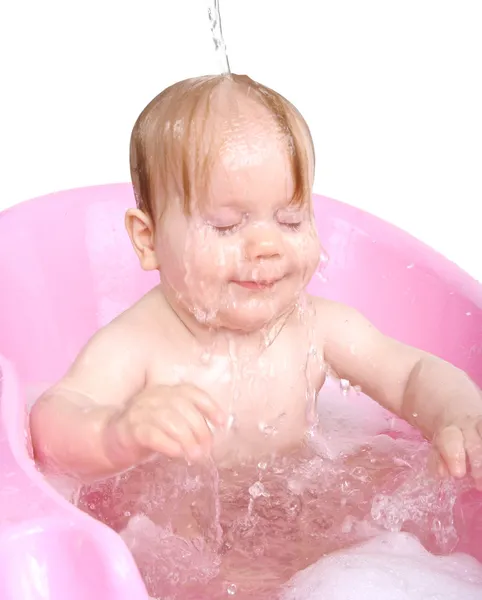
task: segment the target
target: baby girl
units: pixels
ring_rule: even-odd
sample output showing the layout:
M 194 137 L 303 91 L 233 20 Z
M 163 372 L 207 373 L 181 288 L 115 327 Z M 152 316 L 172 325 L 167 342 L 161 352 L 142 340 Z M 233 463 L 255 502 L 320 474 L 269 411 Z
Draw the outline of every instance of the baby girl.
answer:
M 482 395 L 465 373 L 436 357 L 387 337 L 351 307 L 306 294 L 305 288 L 317 269 L 322 251 L 315 227 L 312 202 L 314 151 L 308 126 L 296 108 L 278 93 L 242 75 L 221 75 L 195 78 L 176 83 L 154 98 L 139 116 L 132 133 L 130 153 L 132 178 L 138 207 L 127 210 L 125 225 L 142 269 L 159 271 L 159 284 L 90 339 L 64 377 L 49 389 L 32 408 L 30 423 L 35 456 L 41 466 L 70 474 L 87 482 L 125 471 L 158 455 L 194 462 L 209 454 L 218 466 L 228 469 L 253 457 L 280 455 L 296 450 L 316 423 L 315 399 L 329 372 L 356 385 L 379 404 L 408 421 L 434 443 L 440 473 L 462 478 L 468 471 L 482 489 Z

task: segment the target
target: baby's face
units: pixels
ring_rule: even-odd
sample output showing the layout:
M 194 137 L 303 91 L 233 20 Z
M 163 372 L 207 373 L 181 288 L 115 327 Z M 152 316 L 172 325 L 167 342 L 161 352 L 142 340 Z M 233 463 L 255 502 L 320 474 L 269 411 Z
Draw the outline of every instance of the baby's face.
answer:
M 179 203 L 171 202 L 156 236 L 156 252 L 159 260 L 162 284 L 200 321 L 236 330 L 252 331 L 260 328 L 291 308 L 315 271 L 319 261 L 321 248 L 316 234 L 310 205 L 292 207 L 293 185 L 290 161 L 285 141 L 260 121 L 239 124 L 239 131 L 233 130 L 227 143 L 222 147 L 211 173 L 210 184 L 204 195 L 193 199 L 192 216 L 186 217 Z

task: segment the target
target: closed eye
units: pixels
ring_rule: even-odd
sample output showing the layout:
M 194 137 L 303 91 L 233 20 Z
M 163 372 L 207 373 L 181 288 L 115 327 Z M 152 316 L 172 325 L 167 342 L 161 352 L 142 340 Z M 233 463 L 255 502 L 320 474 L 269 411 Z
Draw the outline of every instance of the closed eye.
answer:
M 282 226 L 292 231 L 299 231 L 300 228 L 302 224 L 301 220 L 300 222 L 290 223 L 281 223 Z
M 233 224 L 235 225 L 223 226 L 217 226 L 211 225 L 211 228 L 215 230 L 219 235 L 226 235 L 230 233 L 234 233 L 240 226 L 240 224 Z

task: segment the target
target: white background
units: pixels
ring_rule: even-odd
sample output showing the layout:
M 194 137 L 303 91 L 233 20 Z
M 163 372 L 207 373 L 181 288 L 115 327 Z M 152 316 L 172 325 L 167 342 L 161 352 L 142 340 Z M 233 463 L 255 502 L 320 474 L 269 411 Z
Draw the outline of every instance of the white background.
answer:
M 482 196 L 482 0 L 221 0 L 223 25 L 232 71 L 246 73 L 281 92 L 297 105 L 311 126 L 318 156 L 315 191 L 364 208 L 396 224 L 430 244 L 482 281 L 482 242 L 480 213 Z M 143 106 L 165 86 L 185 77 L 219 71 L 207 19 L 207 0 L 1 0 L 0 7 L 1 96 L 0 111 L 1 209 L 35 196 L 72 187 L 129 180 L 128 145 L 132 124 Z

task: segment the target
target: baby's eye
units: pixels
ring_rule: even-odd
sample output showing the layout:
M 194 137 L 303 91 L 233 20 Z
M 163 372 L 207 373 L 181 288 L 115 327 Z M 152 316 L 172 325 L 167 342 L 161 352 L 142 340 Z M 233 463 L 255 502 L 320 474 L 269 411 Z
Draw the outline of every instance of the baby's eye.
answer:
M 216 231 L 219 235 L 228 235 L 229 233 L 233 233 L 239 228 L 240 224 L 239 223 L 237 224 L 225 226 L 220 226 L 210 225 L 210 227 Z
M 281 222 L 280 224 L 284 227 L 292 231 L 299 231 L 301 227 L 302 223 L 301 221 L 297 222 Z
M 303 223 L 305 216 L 302 210 L 298 210 L 296 211 L 292 210 L 279 210 L 276 215 L 277 220 L 280 226 L 288 230 L 295 232 L 299 231 Z

